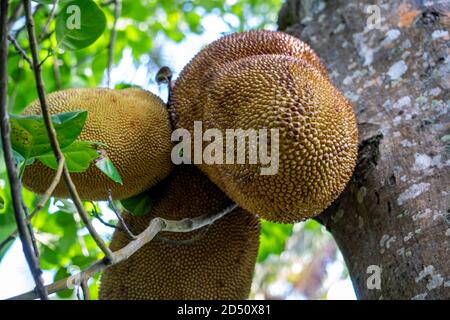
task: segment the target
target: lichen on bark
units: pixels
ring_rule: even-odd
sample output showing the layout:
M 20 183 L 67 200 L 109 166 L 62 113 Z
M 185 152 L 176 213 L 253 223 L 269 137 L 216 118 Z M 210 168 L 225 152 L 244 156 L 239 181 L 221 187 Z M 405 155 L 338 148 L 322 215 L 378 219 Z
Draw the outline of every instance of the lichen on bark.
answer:
M 346 260 L 358 298 L 367 299 L 450 299 L 450 139 L 446 138 L 450 133 L 450 5 L 448 1 L 383 0 L 374 2 L 361 0 L 313 1 L 288 0 L 280 11 L 279 26 L 281 30 L 300 38 L 312 46 L 328 68 L 331 80 L 347 97 L 353 106 L 358 118 L 360 137 L 360 157 L 354 176 L 342 195 L 318 218 L 333 234 Z M 371 264 L 381 268 L 381 289 L 369 289 L 367 284 Z M 378 9 L 380 21 L 374 18 Z

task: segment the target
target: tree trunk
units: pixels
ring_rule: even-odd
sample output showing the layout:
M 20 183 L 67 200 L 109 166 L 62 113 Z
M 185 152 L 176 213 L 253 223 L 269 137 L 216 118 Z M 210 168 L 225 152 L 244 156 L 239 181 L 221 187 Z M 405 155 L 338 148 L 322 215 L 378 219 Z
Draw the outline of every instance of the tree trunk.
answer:
M 357 168 L 351 181 L 339 198 L 318 219 L 334 236 L 345 258 L 358 299 L 450 299 L 450 293 L 450 40 L 450 0 L 425 1 L 419 0 L 346 1 L 288 0 L 280 11 L 279 22 L 280 29 L 301 39 L 313 47 L 329 70 L 331 80 L 348 98 L 353 105 L 358 118 L 360 138 L 360 153 Z M 376 20 L 379 11 L 381 21 Z M 377 283 L 379 273 L 381 283 Z

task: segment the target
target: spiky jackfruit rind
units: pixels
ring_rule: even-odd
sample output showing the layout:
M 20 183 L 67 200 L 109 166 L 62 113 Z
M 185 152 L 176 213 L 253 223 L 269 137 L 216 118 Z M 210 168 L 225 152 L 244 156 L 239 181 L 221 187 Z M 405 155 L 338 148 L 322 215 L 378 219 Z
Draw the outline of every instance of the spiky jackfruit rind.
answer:
M 237 209 L 209 226 L 189 233 L 162 232 L 159 238 L 155 239 L 141 248 L 127 260 L 106 270 L 101 278 L 100 299 L 246 299 L 249 293 L 259 245 L 259 237 L 260 227 L 258 218 L 241 210 Z M 230 204 L 230 200 L 194 166 L 180 166 L 170 175 L 162 189 L 160 199 L 156 202 L 148 215 L 137 217 L 125 215 L 125 221 L 134 233 L 140 233 L 148 226 L 151 219 L 157 217 L 175 220 L 195 217 L 205 214 L 217 212 Z M 116 230 L 110 247 L 114 251 L 125 246 L 131 240 L 122 232 Z
M 199 165 L 211 180 L 226 192 L 228 196 L 245 209 L 270 221 L 291 223 L 315 216 L 324 210 L 342 192 L 354 169 L 357 155 L 357 129 L 355 116 L 348 101 L 331 83 L 317 57 L 302 41 L 278 32 L 255 31 L 235 34 L 215 41 L 200 52 L 181 73 L 175 85 L 171 103 L 171 111 L 177 126 L 192 130 L 193 121 L 202 121 L 203 129 L 218 128 L 225 137 L 225 129 L 279 129 L 279 169 L 274 175 L 261 175 L 261 164 L 225 164 Z M 245 154 L 248 158 L 248 147 Z
M 135 195 L 151 187 L 166 177 L 172 169 L 170 154 L 172 146 L 170 139 L 171 131 L 170 122 L 166 106 L 161 99 L 149 92 L 135 88 L 116 90 L 101 88 L 87 88 L 83 89 L 68 89 L 48 94 L 47 99 L 50 113 L 54 114 L 71 111 L 88 110 L 88 116 L 84 127 L 80 135 L 79 140 L 100 142 L 107 145 L 99 147 L 105 150 L 107 154 L 117 169 L 123 181 L 123 185 L 118 184 L 104 174 L 92 163 L 86 172 L 70 174 L 81 198 L 85 200 L 106 200 L 110 189 L 114 199 L 124 199 Z M 40 194 L 44 193 L 52 181 L 55 171 L 43 165 L 40 161 L 36 161 L 25 169 L 23 182 L 28 189 Z M 58 185 L 53 195 L 62 198 L 68 198 L 69 194 L 62 180 Z M 41 114 L 39 101 L 35 101 L 25 109 L 24 114 Z
M 204 48 L 184 67 L 177 80 L 173 93 L 173 101 L 172 105 L 176 105 L 171 111 L 172 120 L 178 128 L 192 128 L 193 121 L 201 119 L 204 108 L 200 97 L 205 95 L 204 86 L 215 72 L 222 69 L 222 66 L 243 58 L 267 54 L 276 54 L 295 57 L 307 61 L 322 73 L 323 77 L 327 77 L 327 73 L 326 69 L 322 64 L 319 58 L 309 45 L 292 36 L 284 33 L 272 31 L 247 31 L 227 35 L 211 43 Z M 177 117 L 179 113 L 182 117 Z

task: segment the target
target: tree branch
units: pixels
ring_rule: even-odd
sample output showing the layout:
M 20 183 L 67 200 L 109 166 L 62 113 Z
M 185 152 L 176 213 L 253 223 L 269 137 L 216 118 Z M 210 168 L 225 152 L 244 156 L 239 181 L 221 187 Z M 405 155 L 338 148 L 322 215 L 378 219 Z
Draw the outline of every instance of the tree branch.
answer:
M 26 52 L 22 49 L 20 45 L 14 37 L 10 34 L 8 34 L 8 39 L 14 47 L 20 56 L 29 64 L 30 68 L 32 68 L 33 63 L 29 57 L 27 56 Z
M 61 90 L 62 86 L 60 68 L 60 60 L 59 60 L 57 51 L 55 50 L 53 53 L 53 72 L 55 80 L 55 86 L 57 90 Z
M 47 289 L 50 294 L 66 289 L 70 286 L 81 283 L 80 281 L 84 279 L 86 281 L 95 274 L 104 270 L 127 259 L 142 247 L 153 239 L 158 233 L 163 231 L 170 232 L 190 232 L 211 224 L 239 207 L 235 204 L 227 206 L 223 211 L 212 214 L 207 214 L 194 218 L 188 218 L 176 221 L 174 220 L 169 220 L 157 217 L 151 220 L 148 227 L 133 240 L 124 247 L 118 250 L 113 253 L 111 263 L 107 263 L 103 260 L 97 261 L 84 270 L 68 278 L 60 280 L 47 286 Z M 35 292 L 31 291 L 11 298 L 8 300 L 27 300 L 37 298 Z
M 51 10 L 48 16 L 45 24 L 41 31 L 39 38 L 39 41 L 42 41 L 45 37 L 49 26 L 56 12 L 56 9 L 58 5 L 59 0 L 54 0 L 52 9 Z
M 123 230 L 120 227 L 109 223 L 103 220 L 102 218 L 97 211 L 95 207 L 95 205 L 93 201 L 91 201 L 91 203 L 94 207 L 94 208 L 91 213 L 92 216 L 98 220 L 104 225 L 111 228 L 116 229 Z
M 110 87 L 111 85 L 111 76 L 112 68 L 114 60 L 114 49 L 117 36 L 117 22 L 120 16 L 121 12 L 121 1 L 119 0 L 114 0 L 114 19 L 113 26 L 111 30 L 111 34 L 110 39 L 108 46 L 108 56 L 107 77 L 107 86 Z
M 17 233 L 17 229 L 11 233 L 7 238 L 0 243 L 0 251 L 10 242 L 16 239 Z
M 22 4 L 20 1 L 14 9 L 11 16 L 8 21 L 8 29 L 12 28 L 11 27 L 17 20 L 21 14 L 22 12 Z
M 29 217 L 29 219 L 32 219 L 35 215 L 38 212 L 42 209 L 53 193 L 53 192 L 59 183 L 61 178 L 62 173 L 65 165 L 65 159 L 66 158 L 62 157 L 58 164 L 58 166 L 54 177 L 52 182 L 32 212 Z
M 30 0 L 23 0 L 26 18 L 26 22 L 32 56 L 34 73 L 38 95 L 44 120 L 51 146 L 58 164 L 59 165 L 63 158 L 63 156 L 56 136 L 56 132 L 53 126 L 48 108 L 43 81 L 41 73 L 41 66 L 39 62 L 36 36 L 34 27 L 34 23 L 31 10 Z M 92 225 L 82 203 L 75 186 L 72 181 L 66 164 L 64 164 L 63 173 L 64 180 L 70 195 L 79 214 L 90 234 L 96 243 L 103 252 L 108 261 L 111 259 L 112 252 L 106 245 L 95 229 Z
M 122 217 L 117 207 L 114 203 L 112 196 L 111 190 L 108 190 L 108 200 L 110 204 L 113 211 L 118 219 L 118 223 L 122 230 L 123 231 L 132 239 L 136 239 L 136 237 L 129 229 Z
M 86 300 L 90 300 L 90 296 L 89 289 L 87 282 L 87 279 L 82 279 L 80 285 L 81 288 L 83 293 L 83 299 Z
M 51 184 L 42 197 L 30 215 L 27 215 L 26 219 L 29 224 L 32 218 L 42 209 L 51 196 L 54 190 L 60 181 L 65 162 L 63 157 L 59 164 L 54 178 Z M 8 243 L 16 238 L 17 234 L 17 228 L 2 242 L 0 244 L 0 251 Z
M 9 116 L 7 110 L 7 90 L 8 86 L 7 77 L 7 66 L 8 44 L 7 37 L 8 31 L 7 24 L 8 0 L 1 0 L 0 23 L 1 32 L 0 63 L 0 98 L 1 136 L 6 167 L 10 185 L 12 201 L 13 205 L 15 218 L 24 253 L 29 267 L 34 279 L 36 286 L 36 290 L 37 296 L 44 300 L 48 299 L 47 293 L 43 283 L 42 274 L 36 254 L 33 249 L 31 237 L 27 225 L 22 205 L 21 188 L 20 180 L 18 179 L 16 166 L 14 162 L 10 137 L 10 129 Z

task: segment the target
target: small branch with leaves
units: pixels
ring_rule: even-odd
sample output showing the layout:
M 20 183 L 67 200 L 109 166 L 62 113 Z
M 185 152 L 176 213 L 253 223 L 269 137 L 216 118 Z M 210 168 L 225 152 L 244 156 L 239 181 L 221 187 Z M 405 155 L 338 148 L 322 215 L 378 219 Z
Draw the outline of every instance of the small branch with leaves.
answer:
M 108 194 L 108 201 L 110 205 L 118 220 L 118 223 L 122 231 L 126 233 L 132 240 L 136 239 L 136 236 L 130 231 L 117 207 L 114 202 L 113 200 L 111 191 L 109 189 Z
M 30 231 L 26 218 L 23 206 L 23 201 L 21 193 L 21 184 L 17 172 L 16 164 L 14 160 L 10 135 L 11 130 L 7 108 L 7 90 L 8 86 L 7 71 L 8 39 L 7 41 L 8 29 L 8 20 L 7 16 L 8 8 L 8 0 L 1 0 L 0 21 L 1 36 L 0 57 L 0 100 L 1 134 L 3 150 L 11 191 L 12 200 L 15 218 L 19 236 L 21 240 L 24 253 L 29 267 L 36 285 L 35 294 L 42 299 L 49 299 L 43 281 L 37 253 L 33 245 L 33 236 Z
M 110 262 L 106 262 L 105 259 L 97 261 L 84 270 L 70 277 L 58 281 L 45 287 L 50 294 L 66 289 L 74 285 L 79 285 L 97 273 L 102 271 L 114 265 L 126 260 L 145 245 L 154 239 L 157 234 L 164 231 L 169 232 L 190 232 L 212 224 L 219 219 L 235 210 L 238 206 L 235 204 L 231 204 L 221 211 L 216 213 L 203 215 L 195 218 L 178 220 L 169 220 L 157 217 L 151 220 L 148 227 L 133 240 L 129 242 L 126 246 L 112 253 L 112 258 Z M 13 300 L 26 300 L 38 298 L 34 290 L 11 298 Z
M 38 56 L 37 41 L 35 32 L 33 16 L 32 16 L 30 0 L 23 0 L 26 18 L 26 22 L 33 62 L 33 68 L 41 109 L 51 146 L 59 166 L 62 160 L 63 162 L 63 155 L 56 136 L 56 132 L 53 125 L 48 108 L 43 81 L 41 73 L 41 65 Z M 111 260 L 112 256 L 112 253 L 93 226 L 84 208 L 75 186 L 71 179 L 67 165 L 64 164 L 62 173 L 64 181 L 76 208 L 83 222 L 96 243 L 103 252 L 107 260 Z
M 29 58 L 24 50 L 20 45 L 16 39 L 10 34 L 8 34 L 8 39 L 16 50 L 19 55 L 28 63 L 31 68 L 32 68 L 33 63 L 31 59 Z

